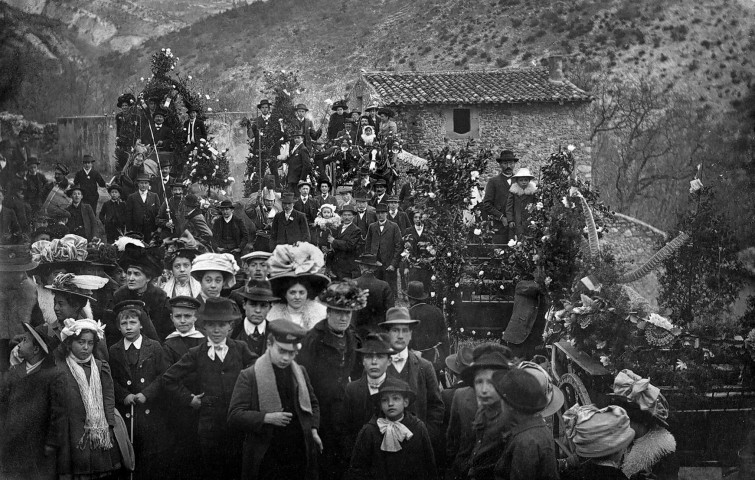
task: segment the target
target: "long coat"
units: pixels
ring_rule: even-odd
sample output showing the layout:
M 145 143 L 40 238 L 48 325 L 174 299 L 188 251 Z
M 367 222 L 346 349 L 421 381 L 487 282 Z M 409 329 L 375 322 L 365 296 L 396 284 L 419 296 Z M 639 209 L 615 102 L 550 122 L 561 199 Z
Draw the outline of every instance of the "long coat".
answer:
M 421 321 L 413 329 L 410 347 L 414 350 L 422 352 L 422 356 L 433 364 L 436 370 L 439 371 L 445 367 L 445 359 L 449 353 L 449 340 L 447 327 L 442 311 L 435 306 L 420 302 L 410 307 L 409 311 L 412 319 Z
M 79 204 L 83 221 L 84 232 L 82 236 L 90 241 L 96 236 L 100 236 L 102 232 L 101 225 L 94 212 L 93 208 L 88 204 L 83 201 Z M 74 206 L 70 205 L 67 209 L 68 213 L 73 213 Z
M 438 381 L 432 364 L 415 352 L 410 351 L 405 365 L 402 372 L 398 372 L 393 364 L 389 365 L 386 375 L 405 380 L 416 395 L 415 401 L 409 405 L 408 410 L 416 415 L 419 419 L 424 421 L 433 439 L 439 438 L 442 433 L 441 428 L 444 412 L 444 407 L 438 386 Z
M 14 211 L 7 206 L 3 206 L 0 212 L 0 244 L 14 244 L 19 242 L 21 233 L 21 228 L 16 215 Z
M 146 201 L 143 201 L 138 190 L 127 197 L 126 204 L 126 225 L 129 230 L 141 233 L 143 234 L 145 242 L 148 242 L 156 228 L 156 219 L 159 212 L 160 203 L 157 194 L 151 192 L 147 192 Z
M 310 233 L 308 223 L 305 215 L 294 210 L 291 213 L 291 221 L 286 220 L 285 212 L 280 212 L 276 214 L 272 222 L 270 238 L 270 248 L 272 252 L 278 244 L 293 244 L 299 241 L 310 242 Z
M 477 409 L 476 395 L 473 387 L 463 387 L 454 390 L 446 435 L 446 453 L 447 463 L 453 467 L 451 471 L 456 475 L 451 478 L 465 478 L 475 439 L 472 425 Z
M 360 335 L 364 336 L 368 330 L 375 332 L 380 330 L 378 324 L 384 321 L 387 310 L 395 305 L 395 298 L 389 284 L 383 280 L 377 279 L 373 272 L 366 272 L 355 280 L 357 286 L 361 289 L 366 289 L 369 293 L 366 306 L 353 314 L 352 321 Z
M 207 139 L 207 129 L 204 122 L 199 119 L 195 119 L 193 125 L 193 142 L 190 142 L 190 135 L 191 119 L 184 121 L 183 125 L 183 129 L 184 141 L 187 145 L 191 143 L 193 145 L 199 144 L 201 139 Z
M 100 209 L 99 218 L 104 226 L 107 242 L 112 243 L 116 241 L 120 236 L 119 231 L 124 231 L 126 224 L 126 206 L 125 201 L 120 200 L 116 203 L 111 200 L 107 200 Z
M 288 165 L 287 182 L 289 185 L 297 183 L 302 180 L 306 180 L 308 175 L 311 173 L 312 166 L 310 158 L 310 152 L 305 144 L 300 144 L 300 146 L 296 148 L 292 147 L 292 151 L 288 159 Z
M 401 450 L 394 452 L 386 452 L 381 450 L 383 437 L 377 424 L 377 417 L 373 418 L 361 430 L 356 441 L 351 460 L 351 466 L 345 478 L 349 480 L 360 480 L 364 479 L 381 480 L 433 480 L 438 478 L 433 450 L 428 431 L 423 422 L 411 413 L 405 412 L 402 422 L 412 433 L 412 437 L 401 442 Z
M 509 178 L 499 174 L 490 179 L 485 186 L 485 194 L 483 199 L 482 208 L 483 212 L 487 214 L 489 219 L 493 221 L 493 226 L 498 229 L 506 229 L 508 226 L 500 221 L 501 216 L 505 216 L 506 210 L 506 203 L 508 198 L 511 181 Z
M 113 443 L 112 448 L 105 450 L 92 450 L 88 448 L 81 449 L 77 446 L 85 431 L 86 412 L 78 385 L 68 366 L 65 362 L 56 367 L 62 372 L 60 387 L 53 397 L 54 401 L 53 408 L 55 412 L 60 441 L 60 446 L 57 453 L 57 469 L 59 477 L 66 478 L 77 475 L 103 474 L 116 470 L 120 464 L 120 454 L 113 435 L 111 439 Z M 115 410 L 114 388 L 109 365 L 106 361 L 95 360 L 99 373 L 102 389 L 104 412 L 108 424 L 111 429 L 115 426 L 114 408 Z M 89 364 L 83 367 L 86 373 L 89 368 Z M 88 378 L 92 374 L 88 372 Z
M 559 477 L 552 432 L 541 417 L 535 416 L 511 427 L 511 431 L 505 434 L 505 447 L 495 467 L 495 479 L 502 478 L 513 480 L 558 480 Z
M 341 444 L 342 454 L 344 458 L 350 458 L 358 435 L 364 425 L 375 415 L 379 414 L 379 408 L 377 394 L 371 394 L 367 383 L 367 377 L 364 375 L 357 380 L 351 382 L 346 385 L 344 398 L 342 408 L 342 412 L 338 419 L 341 435 Z
M 0 477 L 12 479 L 20 478 L 49 479 L 55 478 L 55 456 L 45 456 L 45 446 L 59 447 L 59 441 L 53 418 L 53 394 L 59 389 L 60 373 L 53 365 L 49 366 L 44 363 L 27 374 L 25 363 L 12 366 L 0 383 L 0 454 Z
M 134 445 L 138 457 L 157 453 L 167 450 L 170 446 L 166 428 L 167 404 L 166 394 L 162 387 L 162 375 L 170 365 L 159 342 L 142 336 L 142 343 L 139 351 L 137 364 L 133 367 L 129 366 L 123 338 L 109 349 L 111 370 L 114 384 L 116 406 L 124 418 L 128 418 L 130 407 L 125 406 L 123 401 L 130 394 L 142 393 L 148 400 L 143 404 L 135 403 L 134 408 L 135 423 Z M 142 474 L 157 474 L 157 472 L 142 472 Z
M 365 251 L 376 255 L 385 269 L 389 266 L 398 267 L 402 250 L 402 237 L 398 225 L 387 220 L 381 233 L 379 222 L 374 222 L 369 226 L 365 243 Z
M 333 274 L 340 278 L 356 278 L 359 274 L 359 268 L 356 262 L 361 244 L 362 239 L 361 235 L 361 231 L 353 222 L 344 230 L 340 227 L 333 232 L 334 241 L 330 244 L 334 253 L 331 268 Z
M 272 439 L 275 427 L 264 423 L 265 413 L 260 411 L 256 375 L 253 368 L 247 368 L 239 374 L 233 393 L 228 411 L 228 423 L 231 428 L 244 431 L 242 477 L 246 480 L 254 480 L 258 478 L 259 470 Z M 315 395 L 306 369 L 302 367 L 302 371 L 311 402 L 312 414 L 305 412 L 300 408 L 299 402 L 294 402 L 297 417 L 301 425 L 304 435 L 307 460 L 307 475 L 304 479 L 317 479 L 317 448 L 311 434 L 311 429 L 320 427 L 320 413 L 318 400 Z M 296 390 L 303 387 L 296 384 Z
M 304 133 L 304 139 L 303 143 L 307 148 L 311 152 L 312 142 L 317 140 L 320 136 L 322 132 L 322 129 L 315 130 L 313 123 L 313 121 L 308 118 L 304 117 L 302 120 L 294 119 L 294 131 Z M 293 149 L 293 143 L 292 146 Z

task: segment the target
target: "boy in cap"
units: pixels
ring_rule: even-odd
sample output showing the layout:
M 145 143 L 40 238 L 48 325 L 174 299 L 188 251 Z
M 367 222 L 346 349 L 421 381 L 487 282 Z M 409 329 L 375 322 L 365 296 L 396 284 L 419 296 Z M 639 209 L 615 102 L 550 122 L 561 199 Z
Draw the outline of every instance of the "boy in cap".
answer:
M 245 342 L 252 352 L 260 357 L 264 354 L 267 344 L 267 315 L 271 308 L 273 302 L 281 300 L 273 294 L 270 284 L 267 280 L 251 280 L 245 289 L 233 293 L 243 300 L 243 307 L 244 317 L 243 321 L 236 325 L 232 334 L 232 338 Z
M 167 472 L 167 458 L 165 454 L 171 446 L 165 423 L 166 407 L 161 377 L 170 365 L 159 342 L 142 335 L 141 314 L 142 310 L 141 305 L 134 305 L 134 301 L 125 301 L 115 305 L 116 324 L 123 338 L 109 348 L 109 362 L 113 379 L 116 407 L 125 419 L 134 414 L 134 431 L 130 432 L 134 447 L 136 462 L 135 478 L 140 479 L 163 478 Z
M 265 251 L 253 251 L 241 257 L 242 267 L 247 276 L 247 280 L 260 281 L 266 281 L 269 273 L 269 267 L 266 261 L 273 255 L 269 252 Z
M 410 411 L 425 423 L 434 442 L 439 441 L 442 434 L 441 427 L 443 421 L 444 407 L 441 397 L 437 379 L 433 365 L 419 354 L 410 350 L 409 345 L 412 338 L 412 330 L 420 321 L 411 318 L 408 310 L 404 307 L 392 307 L 386 314 L 386 320 L 379 325 L 388 333 L 391 346 L 397 353 L 392 356 L 390 365 L 387 370 L 388 376 L 400 379 L 408 383 L 417 398 L 410 407 Z
M 120 186 L 116 184 L 112 184 L 107 187 L 110 199 L 103 203 L 98 217 L 104 226 L 106 235 L 106 242 L 113 243 L 121 236 L 121 232 L 125 231 L 126 225 L 126 205 L 123 199 L 121 198 L 122 190 Z
M 206 341 L 204 335 L 195 328 L 197 311 L 201 306 L 201 302 L 194 297 L 186 296 L 177 296 L 169 299 L 169 303 L 171 308 L 171 319 L 175 330 L 168 335 L 163 344 L 163 348 L 166 354 L 169 365 L 175 364 L 192 348 L 197 346 Z
M 388 209 L 388 220 L 391 221 L 399 226 L 401 232 L 403 232 L 410 227 L 412 224 L 407 214 L 399 209 L 399 197 L 390 195 L 385 198 Z
M 407 382 L 394 378 L 388 378 L 379 388 L 379 398 L 381 414 L 372 418 L 361 430 L 357 438 L 352 455 L 348 479 L 372 478 L 378 480 L 402 480 L 437 479 L 437 472 L 433 450 L 428 432 L 423 422 L 407 410 L 414 398 L 414 394 Z
M 241 372 L 234 388 L 228 412 L 228 423 L 233 429 L 244 431 L 242 479 L 259 479 L 296 480 L 317 478 L 317 456 L 322 450 L 322 444 L 318 432 L 320 421 L 319 403 L 313 391 L 306 369 L 294 361 L 299 350 L 298 343 L 306 333 L 303 328 L 288 320 L 279 319 L 268 324 L 267 351 L 252 366 Z
M 234 322 L 239 320 L 238 310 L 231 300 L 220 297 L 209 297 L 198 311 L 197 320 L 204 325 L 207 342 L 194 347 L 175 364 L 167 370 L 163 376 L 166 388 L 178 398 L 179 404 L 190 406 L 199 412 L 198 432 L 201 460 L 204 467 L 204 478 L 221 480 L 239 477 L 239 464 L 241 439 L 230 431 L 226 419 L 233 389 L 240 372 L 252 364 L 257 357 L 252 353 L 244 342 L 228 338 Z M 194 395 L 185 382 L 196 378 L 196 388 L 200 393 Z
M 54 391 L 61 377 L 55 367 L 45 333 L 40 334 L 27 323 L 22 323 L 24 332 L 21 336 L 17 351 L 22 363 L 13 366 L 5 373 L 0 389 L 0 469 L 0 478 L 55 478 L 55 453 L 60 443 L 54 427 L 54 419 L 52 406 Z
M 378 402 L 378 391 L 387 378 L 387 369 L 391 362 L 391 355 L 397 352 L 391 348 L 387 333 L 371 333 L 366 336 L 361 348 L 356 350 L 360 355 L 364 374 L 357 380 L 352 381 L 346 385 L 342 414 L 339 418 L 340 428 L 342 435 L 342 455 L 345 460 L 350 458 L 357 436 L 362 428 L 372 417 L 377 411 L 376 406 Z
M 522 368 L 508 371 L 498 370 L 493 374 L 492 382 L 502 401 L 503 413 L 507 427 L 504 450 L 495 466 L 495 477 L 513 480 L 558 480 L 559 476 L 554 447 L 553 434 L 539 413 L 548 406 L 549 400 L 538 379 Z
M 84 154 L 82 162 L 84 167 L 76 173 L 73 180 L 74 184 L 80 186 L 82 190 L 84 203 L 90 205 L 93 211 L 97 211 L 99 196 L 98 188 L 105 188 L 106 184 L 100 173 L 94 170 L 93 171 L 94 159 L 90 154 Z

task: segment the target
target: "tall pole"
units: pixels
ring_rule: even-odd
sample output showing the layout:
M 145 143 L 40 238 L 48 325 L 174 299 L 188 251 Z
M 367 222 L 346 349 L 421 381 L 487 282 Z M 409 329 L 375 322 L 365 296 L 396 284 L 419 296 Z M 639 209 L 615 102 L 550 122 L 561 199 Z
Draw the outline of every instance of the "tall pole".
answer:
M 263 134 L 262 130 L 258 130 L 258 168 L 259 176 L 258 180 L 259 190 L 259 196 L 258 201 L 261 199 L 263 191 L 263 179 L 264 177 L 262 167 L 263 169 L 262 152 L 262 138 Z

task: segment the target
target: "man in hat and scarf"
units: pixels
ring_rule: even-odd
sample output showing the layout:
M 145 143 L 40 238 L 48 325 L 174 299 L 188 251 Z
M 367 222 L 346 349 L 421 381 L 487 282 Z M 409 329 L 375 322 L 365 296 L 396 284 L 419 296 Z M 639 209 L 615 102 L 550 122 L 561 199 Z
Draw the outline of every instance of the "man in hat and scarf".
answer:
M 157 194 L 149 191 L 150 183 L 150 177 L 146 174 L 142 173 L 137 176 L 138 191 L 131 194 L 126 201 L 126 226 L 128 230 L 137 232 L 142 234 L 145 242 L 149 242 L 156 227 L 156 219 L 159 212 L 160 203 Z
M 514 219 L 506 219 L 506 206 L 512 182 L 513 170 L 514 166 L 518 159 L 511 150 L 503 150 L 497 160 L 500 168 L 500 174 L 490 179 L 486 185 L 482 206 L 483 211 L 493 223 L 495 231 L 493 238 L 493 243 L 500 244 L 507 243 L 510 234 L 508 230 L 508 223 Z
M 303 328 L 288 320 L 280 319 L 269 323 L 268 347 L 264 355 L 257 360 L 254 365 L 242 371 L 235 386 L 228 410 L 228 425 L 232 428 L 244 432 L 242 478 L 249 479 L 305 480 L 318 478 L 317 458 L 323 447 L 318 431 L 320 427 L 320 407 L 306 369 L 298 364 L 295 359 L 299 351 L 299 343 L 306 333 Z

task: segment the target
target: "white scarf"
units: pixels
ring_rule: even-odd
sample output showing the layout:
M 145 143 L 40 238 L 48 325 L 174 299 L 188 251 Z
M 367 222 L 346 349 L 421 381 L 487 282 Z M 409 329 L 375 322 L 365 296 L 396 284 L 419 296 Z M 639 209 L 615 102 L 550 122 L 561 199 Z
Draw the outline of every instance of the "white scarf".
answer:
M 383 440 L 380 447 L 382 451 L 391 452 L 396 452 L 402 449 L 400 442 L 412 438 L 414 434 L 401 422 L 402 418 L 396 421 L 391 421 L 385 418 L 381 417 L 377 419 L 377 424 L 381 433 L 383 436 Z
M 182 333 L 177 330 L 169 334 L 166 338 L 167 339 L 179 337 L 184 338 L 204 338 L 204 335 L 198 331 L 192 326 L 192 329 L 185 333 Z
M 109 435 L 109 426 L 105 415 L 101 381 L 98 368 L 92 354 L 85 360 L 80 360 L 71 353 L 66 358 L 66 362 L 79 388 L 80 395 L 86 411 L 86 418 L 84 428 L 84 433 L 78 443 L 78 449 L 97 449 L 106 450 L 113 447 Z M 79 364 L 90 363 L 90 377 L 88 381 L 83 367 Z

